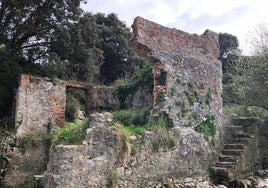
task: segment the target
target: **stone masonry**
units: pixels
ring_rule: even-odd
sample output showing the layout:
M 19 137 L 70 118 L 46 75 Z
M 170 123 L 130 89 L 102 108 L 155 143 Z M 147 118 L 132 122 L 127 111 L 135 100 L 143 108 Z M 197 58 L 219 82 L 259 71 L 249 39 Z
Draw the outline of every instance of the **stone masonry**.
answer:
M 22 137 L 28 134 L 41 133 L 46 133 L 49 123 L 56 125 L 60 127 L 64 124 L 65 113 L 66 97 L 65 93 L 66 91 L 66 87 L 63 81 L 55 80 L 53 81 L 46 78 L 41 78 L 28 75 L 21 75 L 20 85 L 18 89 L 17 96 L 16 112 L 15 116 L 16 120 L 17 136 Z
M 139 17 L 133 23 L 134 39 L 133 44 L 139 52 L 148 58 L 153 66 L 154 76 L 154 103 L 153 110 L 155 115 L 161 112 L 167 115 L 173 122 L 173 127 L 168 130 L 169 134 L 174 136 L 174 147 L 169 149 L 163 146 L 155 150 L 154 145 L 160 141 L 164 142 L 165 138 L 159 133 L 147 131 L 144 136 L 135 136 L 128 139 L 129 146 L 124 148 L 131 148 L 133 154 L 124 164 L 117 161 L 125 153 L 116 146 L 121 146 L 113 136 L 116 132 L 115 127 L 111 125 L 110 116 L 103 114 L 97 116 L 108 117 L 109 122 L 99 122 L 102 118 L 97 118 L 98 121 L 91 120 L 87 134 L 82 146 L 56 146 L 54 151 L 50 151 L 50 158 L 48 166 L 48 170 L 45 174 L 45 187 L 64 187 L 68 185 L 72 187 L 89 187 L 87 186 L 97 187 L 211 187 L 207 181 L 208 169 L 213 163 L 212 158 L 215 147 L 206 140 L 203 135 L 195 131 L 194 127 L 201 123 L 209 115 L 215 115 L 218 132 L 218 136 L 221 128 L 221 112 L 222 108 L 221 89 L 221 64 L 218 60 L 218 35 L 211 31 L 207 31 L 201 36 L 188 34 L 182 31 L 167 28 Z M 118 182 L 116 186 L 112 186 L 114 182 Z M 115 148 L 119 153 L 114 153 Z M 72 161 L 75 165 L 68 163 Z M 69 151 L 74 151 L 74 155 Z M 65 155 L 62 157 L 63 151 Z
M 63 127 L 65 120 L 66 98 L 66 88 L 69 87 L 78 89 L 82 89 L 86 91 L 86 107 L 87 114 L 95 110 L 101 110 L 105 109 L 114 110 L 119 108 L 119 104 L 118 95 L 117 91 L 111 89 L 111 88 L 103 86 L 94 86 L 90 84 L 81 82 L 65 81 L 57 79 L 51 80 L 53 79 L 39 77 L 23 74 L 19 82 L 19 86 L 17 94 L 17 100 L 15 118 L 17 133 L 17 137 L 22 137 L 28 134 L 47 133 L 49 126 Z
M 222 76 L 221 63 L 218 59 L 219 57 L 218 34 L 208 30 L 200 36 L 196 34 L 190 34 L 179 30 L 167 28 L 155 23 L 137 16 L 132 26 L 134 35 L 133 45 L 138 53 L 148 58 L 152 64 L 154 71 L 154 112 L 165 111 L 175 123 L 182 126 L 196 125 L 201 121 L 209 114 L 214 114 L 217 125 L 221 128 L 222 104 L 222 100 L 221 96 L 222 90 L 222 84 L 221 80 Z M 192 116 L 196 116 L 193 118 L 188 118 Z

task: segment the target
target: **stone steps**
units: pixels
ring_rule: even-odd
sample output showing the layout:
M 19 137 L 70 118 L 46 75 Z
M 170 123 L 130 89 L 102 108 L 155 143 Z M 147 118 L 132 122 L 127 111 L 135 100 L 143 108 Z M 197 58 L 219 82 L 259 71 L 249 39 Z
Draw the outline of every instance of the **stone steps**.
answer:
M 236 162 L 218 162 L 213 166 L 217 167 L 229 169 L 235 169 Z
M 239 138 L 232 138 L 228 139 L 226 144 L 242 144 L 247 145 L 250 141 L 252 139 L 249 138 L 241 137 Z
M 251 141 L 253 139 L 257 129 L 255 125 L 256 124 L 251 123 L 255 121 L 255 119 L 254 119 L 240 118 L 233 120 L 233 125 L 229 126 L 226 127 L 226 133 L 225 131 L 226 136 L 228 136 L 225 142 L 222 150 L 215 165 L 211 168 L 211 176 L 215 183 L 225 183 L 231 180 L 233 177 L 241 157 L 246 150 L 247 146 Z
M 237 143 L 229 143 L 225 145 L 224 144 L 224 149 L 245 149 L 245 144 Z
M 220 152 L 224 155 L 235 156 L 241 156 L 242 152 L 244 152 L 244 150 L 238 149 L 225 149 Z
M 238 136 L 236 137 L 241 138 L 254 138 L 254 135 L 251 133 L 240 133 L 236 135 Z
M 237 163 L 238 159 L 238 157 L 237 156 L 223 155 L 219 155 L 218 160 L 220 162 L 232 162 Z

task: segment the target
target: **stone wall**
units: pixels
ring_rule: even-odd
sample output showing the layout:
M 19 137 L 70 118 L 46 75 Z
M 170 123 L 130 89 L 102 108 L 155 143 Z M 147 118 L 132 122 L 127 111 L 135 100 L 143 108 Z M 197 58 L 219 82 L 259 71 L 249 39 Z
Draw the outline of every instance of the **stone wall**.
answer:
M 143 136 L 137 136 L 127 137 L 121 129 L 113 125 L 112 114 L 106 112 L 104 113 L 95 113 L 91 114 L 89 127 L 86 132 L 85 140 L 83 141 L 83 145 L 71 146 L 55 146 L 55 148 L 51 148 L 47 172 L 45 174 L 44 187 L 52 187 L 59 188 L 68 186 L 69 187 L 123 187 L 127 188 L 142 187 L 188 187 L 212 187 L 208 181 L 207 172 L 205 166 L 209 165 L 209 145 L 204 140 L 201 135 L 196 134 L 193 130 L 186 135 L 180 135 L 175 141 L 177 147 L 171 148 L 162 147 L 157 151 L 153 148 L 153 144 L 157 139 L 163 139 L 153 132 L 148 132 Z
M 133 45 L 137 52 L 149 59 L 154 69 L 154 112 L 165 111 L 178 126 L 195 126 L 209 114 L 213 114 L 220 129 L 222 122 L 222 100 L 221 96 L 222 90 L 222 76 L 221 63 L 218 59 L 219 57 L 218 34 L 208 30 L 200 36 L 194 34 L 190 34 L 179 30 L 167 28 L 137 16 L 132 26 L 134 35 Z
M 87 100 L 86 105 L 89 113 L 97 110 L 99 111 L 106 110 L 118 110 L 120 107 L 120 103 L 118 97 L 118 91 L 115 89 L 111 87 L 105 86 L 91 86 L 93 87 L 89 87 L 87 91 Z
M 83 89 L 87 91 L 86 98 L 87 114 L 95 110 L 104 109 L 119 109 L 118 92 L 108 87 L 98 86 L 94 86 L 86 83 L 78 82 L 64 81 L 56 79 L 54 80 L 48 78 L 44 78 L 27 75 L 21 75 L 21 79 L 19 81 L 19 87 L 17 93 L 16 114 L 15 112 L 17 135 L 18 137 L 22 137 L 28 134 L 45 133 L 47 132 L 48 124 L 54 126 L 63 127 L 65 120 L 66 98 L 66 87 L 76 88 L 79 89 Z
M 22 137 L 28 134 L 47 133 L 48 124 L 56 125 L 60 127 L 64 124 L 65 113 L 66 99 L 66 86 L 64 82 L 59 80 L 52 80 L 45 78 L 36 77 L 29 75 L 21 75 L 20 83 L 17 94 L 17 99 L 15 119 L 16 126 L 17 132 L 17 137 Z

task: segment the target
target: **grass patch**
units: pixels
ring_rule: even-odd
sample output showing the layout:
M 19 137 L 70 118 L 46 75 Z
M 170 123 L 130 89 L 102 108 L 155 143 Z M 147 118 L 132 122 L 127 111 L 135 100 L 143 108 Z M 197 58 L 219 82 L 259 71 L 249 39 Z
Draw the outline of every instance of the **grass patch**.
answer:
M 150 131 L 154 132 L 154 138 L 152 142 L 153 151 L 157 151 L 161 148 L 166 148 L 170 149 L 176 147 L 176 140 L 180 134 L 178 132 L 170 134 L 169 129 L 173 127 L 173 123 L 171 119 L 167 115 L 163 114 L 156 116 L 150 116 L 149 110 L 144 110 L 144 109 L 139 112 L 135 110 L 136 111 L 126 111 L 126 110 L 114 112 L 114 118 L 118 123 L 116 122 L 117 132 L 122 132 L 118 135 L 125 135 L 125 141 L 126 139 L 125 145 L 120 156 L 124 156 L 128 156 L 129 151 L 131 150 L 128 144 L 128 137 L 136 135 L 144 135 L 146 131 Z M 142 117 L 142 121 L 132 121 L 138 117 Z M 138 151 L 138 150 L 132 151 L 135 155 Z M 145 111 L 149 111 L 146 114 Z M 137 122 L 140 123 L 142 124 L 137 124 Z M 122 158 L 128 158 L 124 157 Z
M 146 107 L 140 110 L 125 110 L 115 111 L 113 112 L 113 116 L 114 120 L 121 123 L 125 126 L 132 126 L 130 125 L 139 126 L 144 125 L 148 122 L 150 114 L 150 111 L 151 107 Z
M 128 133 L 130 136 L 139 135 L 144 135 L 146 131 L 146 127 L 136 126 L 126 126 L 125 128 Z
M 61 144 L 66 145 L 76 145 L 81 144 L 85 136 L 86 129 L 88 128 L 88 119 L 83 119 L 85 120 L 75 120 L 75 122 L 74 123 L 66 122 L 63 127 L 52 133 L 52 145 L 57 145 Z
M 170 134 L 169 131 L 168 127 L 167 127 L 164 125 L 158 125 L 153 127 L 153 131 L 155 134 L 156 135 L 153 141 L 152 142 L 152 146 L 154 151 L 159 151 L 160 148 L 164 148 L 171 149 L 175 147 L 176 147 L 176 141 L 178 134 Z

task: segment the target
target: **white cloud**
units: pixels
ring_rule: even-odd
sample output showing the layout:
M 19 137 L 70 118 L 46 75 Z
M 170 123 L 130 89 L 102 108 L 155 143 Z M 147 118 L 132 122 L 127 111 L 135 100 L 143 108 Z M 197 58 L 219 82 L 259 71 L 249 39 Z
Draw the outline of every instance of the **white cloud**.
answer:
M 246 38 L 247 32 L 253 29 L 253 26 L 261 22 L 266 22 L 268 17 L 267 4 L 267 0 L 187 0 L 178 0 L 174 1 L 170 0 L 113 0 L 115 1 L 99 0 L 97 1 L 89 0 L 87 4 L 82 6 L 83 10 L 95 13 L 99 12 L 107 14 L 112 13 L 116 13 L 120 19 L 126 23 L 130 27 L 135 17 L 140 16 L 168 27 L 174 27 L 187 32 L 201 34 L 208 28 L 217 32 L 226 32 L 237 36 L 240 40 L 240 44 L 246 46 L 244 45 Z

